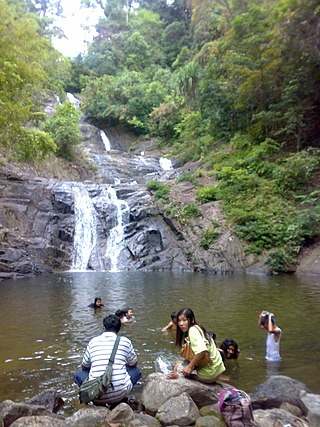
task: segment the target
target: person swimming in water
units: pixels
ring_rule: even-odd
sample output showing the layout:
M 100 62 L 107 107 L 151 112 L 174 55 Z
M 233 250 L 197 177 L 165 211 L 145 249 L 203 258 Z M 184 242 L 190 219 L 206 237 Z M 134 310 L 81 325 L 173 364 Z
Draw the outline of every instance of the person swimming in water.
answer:
M 177 329 L 177 312 L 175 311 L 171 313 L 171 320 L 162 330 L 162 332 L 167 332 L 176 331 Z
M 89 305 L 88 307 L 93 308 L 100 308 L 104 306 L 104 303 L 103 305 L 101 297 L 95 297 L 94 302 Z

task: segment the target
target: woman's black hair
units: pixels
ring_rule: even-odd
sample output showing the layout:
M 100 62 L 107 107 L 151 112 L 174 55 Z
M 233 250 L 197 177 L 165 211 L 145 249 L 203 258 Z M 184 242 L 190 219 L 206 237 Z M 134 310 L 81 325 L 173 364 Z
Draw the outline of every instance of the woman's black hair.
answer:
M 228 355 L 228 351 L 227 351 L 230 346 L 233 346 L 234 348 L 234 352 L 230 358 L 229 356 L 229 359 L 237 359 L 239 355 L 239 348 L 237 343 L 235 340 L 228 338 L 224 340 L 220 346 L 220 349 L 223 351 L 225 360 L 226 359 L 228 359 Z
M 262 317 L 260 321 L 261 325 L 263 326 L 268 324 L 269 314 L 269 312 L 267 312 L 267 314 Z M 272 324 L 276 323 L 275 322 L 275 318 L 274 315 L 271 319 Z
M 102 301 L 102 298 L 100 297 L 95 297 L 93 305 L 94 305 L 95 308 L 97 306 L 96 303 L 98 300 Z
M 177 318 L 177 312 L 175 311 L 171 313 L 171 316 L 170 316 L 172 320 L 176 320 Z
M 180 316 L 183 315 L 188 319 L 188 326 L 189 324 L 188 331 L 190 327 L 194 325 L 198 325 L 202 330 L 206 339 L 210 342 L 211 338 L 205 328 L 197 323 L 193 311 L 189 308 L 185 308 L 180 310 L 177 314 L 177 322 L 176 341 L 176 345 L 182 346 L 184 342 L 184 337 L 188 336 L 188 332 L 184 333 L 181 330 L 178 325 L 178 321 Z
M 125 311 L 120 309 L 115 312 L 115 316 L 119 317 L 120 318 L 124 316 L 125 316 Z

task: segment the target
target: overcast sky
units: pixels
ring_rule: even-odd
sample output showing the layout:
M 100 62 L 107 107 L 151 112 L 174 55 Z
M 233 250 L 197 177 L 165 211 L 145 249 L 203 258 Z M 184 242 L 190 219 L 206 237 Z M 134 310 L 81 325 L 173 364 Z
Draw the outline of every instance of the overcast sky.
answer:
M 91 41 L 94 33 L 94 28 L 91 29 L 92 32 L 84 31 L 80 24 L 92 26 L 97 23 L 99 16 L 103 16 L 103 13 L 101 9 L 92 10 L 92 9 L 80 9 L 80 0 L 62 0 L 61 4 L 63 8 L 65 19 L 59 18 L 57 20 L 57 24 L 65 33 L 68 39 L 54 39 L 53 42 L 54 47 L 64 55 L 70 57 L 74 57 L 85 50 L 86 45 L 83 40 Z

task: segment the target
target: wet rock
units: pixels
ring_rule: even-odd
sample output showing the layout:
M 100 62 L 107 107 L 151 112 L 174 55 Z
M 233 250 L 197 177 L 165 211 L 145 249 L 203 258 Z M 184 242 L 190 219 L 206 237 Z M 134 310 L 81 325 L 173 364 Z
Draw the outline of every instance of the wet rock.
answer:
M 64 401 L 61 396 L 57 391 L 53 389 L 50 389 L 43 392 L 42 392 L 26 401 L 27 404 L 40 405 L 45 407 L 54 413 L 57 413 L 62 406 L 64 405 Z
M 0 403 L 0 425 L 3 425 L 5 427 L 9 426 L 15 421 L 22 417 L 37 416 L 35 415 L 49 416 L 49 417 L 53 415 L 52 412 L 45 407 L 41 406 L 23 403 L 16 403 L 10 400 L 6 400 L 1 402 Z

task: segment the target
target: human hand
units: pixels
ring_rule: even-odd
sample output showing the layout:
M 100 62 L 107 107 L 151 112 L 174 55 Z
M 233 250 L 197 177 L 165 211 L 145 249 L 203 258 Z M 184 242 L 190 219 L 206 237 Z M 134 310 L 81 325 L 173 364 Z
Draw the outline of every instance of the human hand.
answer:
M 183 375 L 186 376 L 190 376 L 191 372 L 192 372 L 192 368 L 188 367 L 190 366 L 188 364 L 185 368 L 184 366 L 183 373 Z

